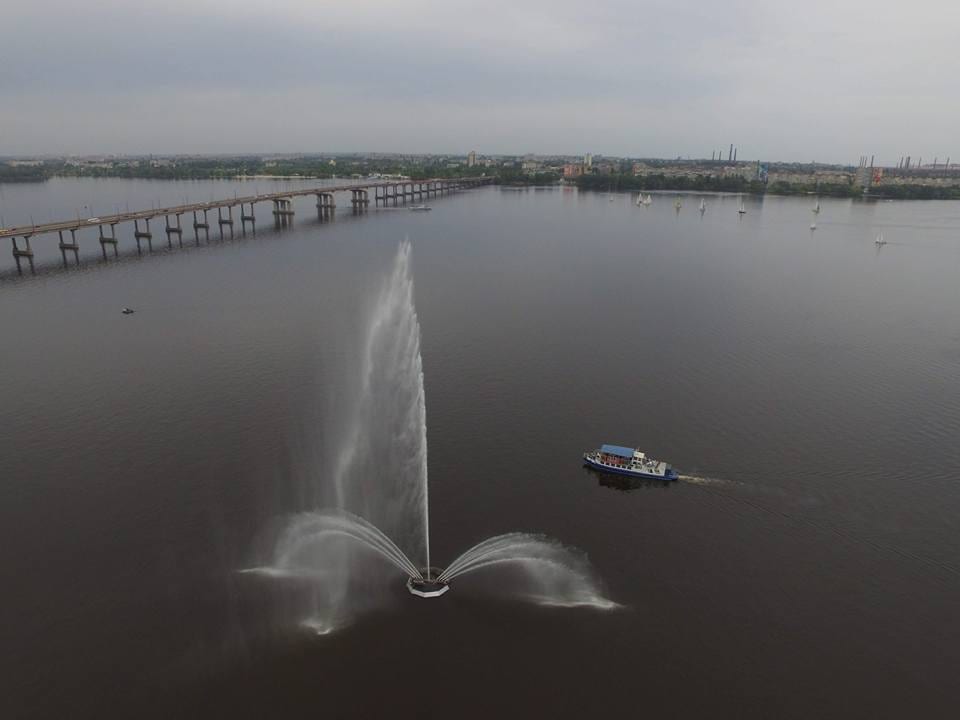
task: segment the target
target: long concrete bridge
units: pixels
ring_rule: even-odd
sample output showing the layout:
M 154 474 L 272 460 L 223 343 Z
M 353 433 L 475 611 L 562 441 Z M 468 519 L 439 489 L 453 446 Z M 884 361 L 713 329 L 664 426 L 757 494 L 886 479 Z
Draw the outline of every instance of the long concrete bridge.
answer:
M 152 220 L 163 217 L 168 246 L 172 247 L 174 235 L 181 246 L 183 233 L 182 216 L 191 215 L 195 242 L 199 244 L 201 229 L 208 240 L 211 222 L 218 224 L 221 240 L 226 226 L 233 237 L 234 210 L 239 207 L 239 218 L 243 232 L 249 222 L 252 231 L 256 230 L 255 204 L 272 202 L 273 223 L 277 229 L 288 227 L 294 221 L 293 198 L 315 195 L 318 220 L 323 221 L 333 219 L 336 208 L 334 193 L 351 192 L 351 211 L 356 214 L 366 212 L 370 203 L 370 191 L 374 194 L 374 206 L 397 206 L 412 200 L 441 196 L 453 191 L 491 183 L 493 178 L 484 177 L 418 180 L 383 180 L 292 190 L 124 213 L 0 229 L 0 238 L 10 238 L 18 272 L 22 272 L 22 260 L 28 261 L 30 270 L 34 273 L 34 253 L 30 243 L 31 237 L 56 233 L 59 237 L 59 249 L 66 266 L 68 252 L 73 254 L 75 262 L 79 265 L 79 240 L 76 233 L 84 228 L 98 227 L 103 258 L 108 259 L 108 245 L 116 257 L 119 240 L 116 233 L 116 225 L 133 222 L 138 252 L 144 240 L 152 250 L 153 232 L 150 225 Z M 214 210 L 218 214 L 214 220 L 209 217 Z

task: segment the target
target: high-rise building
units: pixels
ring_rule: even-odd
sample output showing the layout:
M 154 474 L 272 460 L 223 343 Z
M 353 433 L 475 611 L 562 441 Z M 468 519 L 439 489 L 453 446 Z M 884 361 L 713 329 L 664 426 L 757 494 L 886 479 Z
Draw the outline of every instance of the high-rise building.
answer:
M 477 160 L 477 156 L 476 151 L 473 150 L 468 153 L 467 158 L 467 167 L 475 167 Z
M 591 153 L 587 153 L 584 157 L 583 161 L 583 165 L 586 170 L 592 169 L 593 161 L 593 157 Z

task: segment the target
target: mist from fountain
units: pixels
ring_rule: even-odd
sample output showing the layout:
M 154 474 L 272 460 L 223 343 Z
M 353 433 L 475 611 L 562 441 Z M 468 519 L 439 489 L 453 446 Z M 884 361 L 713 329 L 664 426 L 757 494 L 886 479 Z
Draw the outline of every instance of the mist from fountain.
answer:
M 275 544 L 271 563 L 246 572 L 308 582 L 313 591 L 304 625 L 325 634 L 349 619 L 358 608 L 356 587 L 375 577 L 384 577 L 384 564 L 418 583 L 444 584 L 467 573 L 499 566 L 518 568 L 526 590 L 520 596 L 544 604 L 610 609 L 617 606 L 603 596 L 584 556 L 548 538 L 516 532 L 487 539 L 462 554 L 435 579 L 430 577 L 429 517 L 425 396 L 420 343 L 420 328 L 414 305 L 409 240 L 399 246 L 390 274 L 380 291 L 363 331 L 358 358 L 342 385 L 350 390 L 349 402 L 336 413 L 331 431 L 337 439 L 339 451 L 332 469 L 332 483 L 316 494 L 330 500 L 336 507 L 294 514 Z M 378 557 L 377 571 L 368 561 Z
M 489 538 L 470 548 L 453 561 L 437 578 L 439 582 L 448 583 L 460 576 L 480 570 L 500 566 L 512 566 L 521 570 L 527 582 L 525 597 L 543 604 L 568 607 L 587 606 L 602 609 L 612 609 L 619 606 L 603 596 L 587 559 L 581 552 L 564 546 L 556 540 L 542 535 L 515 532 Z

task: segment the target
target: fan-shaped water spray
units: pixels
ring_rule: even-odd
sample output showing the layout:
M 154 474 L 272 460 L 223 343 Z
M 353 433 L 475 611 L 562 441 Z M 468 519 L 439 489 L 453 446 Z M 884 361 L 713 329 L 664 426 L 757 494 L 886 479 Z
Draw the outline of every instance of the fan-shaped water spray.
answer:
M 342 384 L 355 388 L 355 397 L 337 417 L 342 424 L 340 449 L 332 474 L 334 509 L 318 509 L 293 516 L 276 543 L 271 563 L 247 571 L 275 577 L 300 579 L 317 585 L 310 617 L 301 622 L 325 634 L 350 613 L 349 591 L 356 576 L 389 568 L 406 575 L 409 592 L 421 597 L 438 597 L 446 592 L 451 580 L 474 571 L 501 566 L 519 569 L 519 595 L 543 604 L 605 608 L 617 607 L 602 595 L 585 556 L 545 537 L 516 532 L 491 538 L 469 549 L 443 570 L 430 567 L 425 394 L 420 349 L 420 329 L 414 305 L 409 242 L 401 243 L 389 276 L 379 294 L 366 325 L 355 370 L 355 382 Z M 356 552 L 382 560 L 375 566 L 360 561 Z

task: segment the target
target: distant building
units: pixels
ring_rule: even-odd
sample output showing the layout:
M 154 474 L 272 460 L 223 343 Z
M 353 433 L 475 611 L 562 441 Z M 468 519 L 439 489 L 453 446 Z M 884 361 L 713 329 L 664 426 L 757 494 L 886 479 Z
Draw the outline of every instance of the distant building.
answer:
M 588 171 L 592 169 L 593 165 L 593 157 L 591 153 L 587 153 L 583 159 L 583 167 Z
M 467 166 L 472 167 L 476 166 L 477 162 L 477 156 L 476 151 L 470 151 L 467 156 Z
M 584 165 L 569 163 L 563 166 L 563 176 L 566 178 L 572 178 L 581 176 L 584 172 Z

